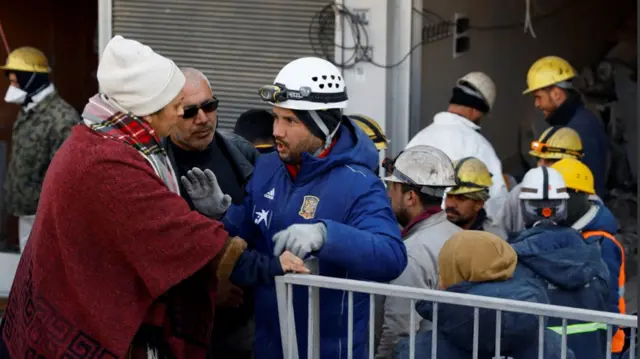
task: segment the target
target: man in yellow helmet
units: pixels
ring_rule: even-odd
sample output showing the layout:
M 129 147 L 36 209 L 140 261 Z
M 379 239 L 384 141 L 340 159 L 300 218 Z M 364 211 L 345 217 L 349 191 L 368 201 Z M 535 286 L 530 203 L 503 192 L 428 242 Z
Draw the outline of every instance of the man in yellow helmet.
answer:
M 507 236 L 503 229 L 494 222 L 487 214 L 484 208 L 485 202 L 490 198 L 489 189 L 492 184 L 492 175 L 489 171 L 484 163 L 478 159 L 473 157 L 466 157 L 454 162 L 454 171 L 458 185 L 450 190 L 446 195 L 445 204 L 445 209 L 448 220 L 465 230 L 482 230 L 493 233 L 506 240 Z
M 546 129 L 539 138 L 538 140 L 531 142 L 531 149 L 529 153 L 537 162 L 538 167 L 548 167 L 565 158 L 581 159 L 583 156 L 583 148 L 581 138 L 576 131 L 568 127 L 555 126 Z M 503 207 L 496 218 L 497 223 L 505 230 L 508 235 L 514 234 L 522 231 L 525 227 L 524 221 L 521 210 L 521 202 L 519 199 L 521 185 L 518 185 L 509 192 Z
M 530 68 L 527 75 L 527 82 L 528 88 L 522 93 L 533 95 L 535 105 L 543 114 L 547 123 L 552 126 L 566 126 L 573 129 L 579 134 L 584 146 L 584 156 L 582 160 L 591 170 L 595 175 L 595 187 L 598 195 L 603 196 L 605 189 L 607 164 L 609 148 L 609 143 L 604 125 L 599 118 L 585 107 L 580 95 L 571 82 L 577 75 L 573 67 L 565 60 L 556 56 L 548 56 L 539 59 Z
M 49 78 L 50 70 L 46 56 L 40 51 L 31 47 L 22 47 L 10 52 L 5 65 L 0 67 L 8 78 L 10 83 L 4 98 L 5 102 L 22 106 L 18 116 L 13 125 L 11 157 L 4 185 L 4 212 L 19 217 L 19 238 L 21 251 L 23 250 L 34 222 L 42 185 L 46 171 L 54 154 L 70 133 L 72 126 L 80 122 L 80 117 L 73 107 L 63 100 L 57 93 Z
M 600 244 L 601 255 L 609 271 L 610 281 L 609 312 L 625 314 L 626 306 L 624 295 L 625 281 L 625 252 L 623 247 L 614 236 L 618 231 L 618 225 L 616 219 L 609 209 L 600 201 L 590 199 L 590 196 L 595 194 L 594 181 L 594 176 L 588 167 L 577 159 L 565 158 L 550 166 L 561 174 L 565 182 L 570 197 L 567 203 L 567 215 L 566 224 L 579 231 L 588 242 L 592 241 Z M 614 330 L 614 335 L 612 339 L 612 353 L 621 353 L 624 346 L 625 335 L 622 329 Z M 592 330 L 606 330 L 606 327 L 593 326 Z

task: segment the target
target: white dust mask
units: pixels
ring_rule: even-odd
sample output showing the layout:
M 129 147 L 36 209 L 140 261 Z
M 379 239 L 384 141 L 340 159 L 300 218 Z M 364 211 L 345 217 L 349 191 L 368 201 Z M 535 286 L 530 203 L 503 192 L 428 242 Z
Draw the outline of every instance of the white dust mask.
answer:
M 27 92 L 23 91 L 23 90 L 13 86 L 9 86 L 6 93 L 4 98 L 5 102 L 9 103 L 18 104 L 23 104 L 28 94 Z

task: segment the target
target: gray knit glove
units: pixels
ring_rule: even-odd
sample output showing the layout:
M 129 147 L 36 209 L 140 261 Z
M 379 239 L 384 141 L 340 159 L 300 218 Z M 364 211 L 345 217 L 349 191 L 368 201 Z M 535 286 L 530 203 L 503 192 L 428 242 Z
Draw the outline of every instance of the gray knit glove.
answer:
M 200 168 L 195 167 L 188 171 L 186 176 L 182 176 L 181 180 L 197 211 L 210 218 L 218 219 L 222 217 L 229 207 L 231 203 L 231 198 L 228 194 L 223 194 L 218 183 L 215 175 L 211 170 L 207 169 L 203 172 Z
M 283 252 L 288 250 L 301 259 L 305 259 L 308 254 L 320 250 L 326 240 L 327 230 L 324 223 L 319 222 L 314 224 L 292 224 L 288 228 L 277 233 L 273 236 L 274 248 L 274 255 L 278 256 Z

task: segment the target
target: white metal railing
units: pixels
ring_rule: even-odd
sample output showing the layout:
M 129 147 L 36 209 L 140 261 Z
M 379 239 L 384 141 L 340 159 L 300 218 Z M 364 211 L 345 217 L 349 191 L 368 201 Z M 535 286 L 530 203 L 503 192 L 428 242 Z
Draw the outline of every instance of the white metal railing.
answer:
M 437 319 L 438 303 L 466 306 L 474 308 L 473 358 L 478 359 L 478 318 L 479 308 L 496 310 L 496 345 L 495 352 L 496 358 L 500 358 L 501 312 L 512 312 L 535 315 L 539 317 L 538 346 L 538 358 L 543 359 L 544 353 L 545 317 L 562 318 L 562 332 L 561 359 L 567 359 L 567 320 L 601 323 L 607 326 L 607 359 L 611 359 L 612 328 L 631 328 L 630 354 L 628 359 L 635 359 L 635 340 L 639 317 L 634 316 L 514 300 L 425 289 L 313 275 L 288 274 L 276 278 L 276 289 L 283 351 L 285 359 L 298 359 L 298 352 L 293 307 L 293 285 L 308 287 L 308 298 L 307 359 L 320 358 L 319 301 L 320 288 L 346 291 L 348 295 L 348 319 L 347 330 L 348 359 L 353 359 L 353 293 L 365 293 L 370 295 L 369 322 L 369 358 L 374 358 L 375 352 L 374 344 L 375 326 L 375 295 L 404 298 L 410 300 L 410 327 L 415 328 L 416 320 L 415 303 L 422 300 L 434 302 L 432 328 L 432 346 L 431 359 L 437 358 Z M 415 332 L 410 330 L 410 358 L 415 358 Z

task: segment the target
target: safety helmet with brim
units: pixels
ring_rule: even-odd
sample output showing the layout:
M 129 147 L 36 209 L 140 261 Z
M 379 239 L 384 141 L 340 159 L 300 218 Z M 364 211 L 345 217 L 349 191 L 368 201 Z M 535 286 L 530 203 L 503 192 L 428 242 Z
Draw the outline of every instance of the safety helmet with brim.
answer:
M 407 149 L 403 151 L 393 160 L 387 159 L 383 162 L 383 166 L 389 175 L 382 180 L 385 181 L 406 184 L 420 189 L 421 193 L 437 197 L 442 197 L 446 189 L 457 185 L 454 172 L 453 164 L 448 156 L 442 151 L 434 147 L 426 145 L 418 145 Z
M 584 154 L 581 140 L 579 134 L 574 130 L 568 127 L 556 126 L 552 126 L 544 131 L 537 141 L 532 141 L 529 154 L 534 157 L 538 158 L 549 159 L 576 158 L 582 158 Z
M 565 158 L 555 163 L 551 167 L 559 172 L 562 176 L 568 189 L 592 195 L 596 193 L 593 173 L 585 164 L 578 160 L 573 158 Z
M 367 116 L 361 115 L 349 115 L 348 117 L 355 122 L 358 127 L 371 139 L 378 150 L 382 150 L 387 149 L 389 141 L 385 135 L 380 125 L 374 120 Z
M 458 185 L 450 190 L 447 194 L 458 195 L 487 191 L 493 185 L 492 175 L 484 163 L 480 160 L 474 157 L 466 157 L 454 162 L 454 171 Z
M 39 73 L 49 73 L 51 70 L 49 66 L 47 58 L 43 52 L 33 47 L 21 47 L 11 52 L 8 56 L 5 65 L 0 66 L 0 70 L 3 70 L 7 72 L 15 71 Z
M 577 76 L 576 72 L 569 62 L 557 56 L 546 56 L 533 63 L 527 74 L 527 84 L 528 88 L 522 94 L 528 94 L 548 87 L 555 86 L 565 89 L 572 89 L 573 87 L 571 80 Z

